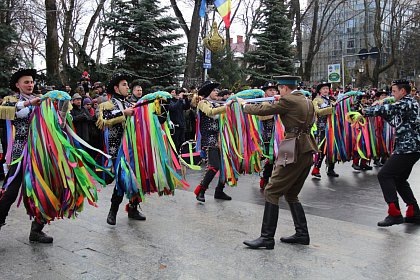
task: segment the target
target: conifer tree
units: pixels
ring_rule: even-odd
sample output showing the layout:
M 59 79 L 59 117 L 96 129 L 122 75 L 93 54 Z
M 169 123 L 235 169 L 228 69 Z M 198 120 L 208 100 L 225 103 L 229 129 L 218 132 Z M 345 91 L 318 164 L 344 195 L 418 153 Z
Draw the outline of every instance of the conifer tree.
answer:
M 293 70 L 292 62 L 293 58 L 291 47 L 291 42 L 292 26 L 290 21 L 287 17 L 287 6 L 284 0 L 262 0 L 262 7 L 263 18 L 257 27 L 258 33 L 252 34 L 256 40 L 256 50 L 248 52 L 245 56 L 245 60 L 248 65 L 247 72 L 249 76 L 249 82 L 254 86 L 261 86 L 267 81 L 272 80 L 274 76 L 279 75 L 290 74 Z
M 238 62 L 234 60 L 234 52 L 225 48 L 223 51 L 212 53 L 212 67 L 208 73 L 211 78 L 221 83 L 221 87 L 231 89 L 236 87 L 241 83 L 243 74 L 239 65 Z
M 177 82 L 176 78 L 183 72 L 183 62 L 180 51 L 183 46 L 176 42 L 181 36 L 177 31 L 179 27 L 174 18 L 166 15 L 168 7 L 160 7 L 159 1 L 153 0 L 114 0 L 113 13 L 108 14 L 108 20 L 104 23 L 109 31 L 108 36 L 117 43 L 118 55 L 112 62 L 117 68 L 127 70 L 127 72 L 132 73 L 135 78 L 144 80 L 153 85 L 171 85 Z

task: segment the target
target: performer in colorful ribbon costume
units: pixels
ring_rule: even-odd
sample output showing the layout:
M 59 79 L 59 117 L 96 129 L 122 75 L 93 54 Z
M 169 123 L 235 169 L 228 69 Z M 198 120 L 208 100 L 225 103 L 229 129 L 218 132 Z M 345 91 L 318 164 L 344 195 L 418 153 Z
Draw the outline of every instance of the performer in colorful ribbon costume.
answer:
M 353 159 L 352 168 L 358 171 L 363 170 L 368 171 L 374 169 L 368 163 L 374 152 L 377 140 L 374 133 L 375 129 L 373 121 L 371 118 L 362 119 L 365 123 L 354 131 L 355 140 L 359 130 L 362 131 L 361 138 L 358 142 L 362 144 L 357 146 L 353 152 Z M 364 93 L 361 95 L 359 95 L 360 101 L 360 106 L 364 107 L 368 107 L 367 100 L 368 94 Z M 369 154 L 365 157 L 359 154 L 358 149 L 365 151 L 369 151 Z
M 127 81 L 130 77 L 123 73 L 115 73 L 112 78 L 107 87 L 107 93 L 111 95 L 110 100 L 101 104 L 100 103 L 97 125 L 100 129 L 104 129 L 105 148 L 107 153 L 112 157 L 112 164 L 115 173 L 116 161 L 124 132 L 126 117 L 131 116 L 134 114 L 133 104 L 125 100 L 128 95 L 129 86 Z M 116 225 L 116 216 L 120 205 L 123 199 L 124 195 L 122 191 L 125 188 L 116 184 L 113 193 L 111 200 L 111 207 L 107 219 L 107 223 L 111 225 Z M 140 195 L 134 195 L 129 202 L 126 208 L 130 219 L 139 220 L 144 220 L 146 219 L 145 215 L 138 210 L 140 199 Z
M 16 136 L 7 138 L 13 139 L 13 143 L 9 143 L 8 148 L 12 147 L 9 161 L 14 161 L 20 158 L 28 139 L 29 127 L 29 118 L 34 106 L 39 106 L 41 102 L 40 98 L 33 95 L 34 84 L 34 80 L 36 76 L 36 69 L 21 69 L 12 75 L 10 82 L 10 87 L 14 92 L 18 92 L 18 95 L 5 97 L 0 111 L 0 116 L 2 119 L 13 120 L 13 124 Z M 14 203 L 18 196 L 23 179 L 23 167 L 21 163 L 15 163 L 10 165 L 0 196 L 0 228 L 5 224 L 5 220 L 12 204 Z M 54 239 L 42 231 L 45 221 L 33 221 L 32 224 L 29 239 L 31 241 L 43 243 L 52 243 Z M 9 135 L 13 132 L 9 130 Z
M 28 214 L 35 219 L 32 224 L 29 240 L 33 242 L 48 243 L 53 242 L 53 238 L 46 235 L 42 230 L 45 224 L 57 218 L 73 217 L 82 210 L 85 196 L 90 204 L 95 205 L 97 199 L 96 188 L 94 180 L 103 183 L 96 175 L 92 167 L 101 169 L 90 156 L 80 148 L 74 148 L 82 144 L 89 147 L 65 122 L 71 122 L 69 102 L 71 98 L 66 92 L 52 91 L 40 97 L 35 97 L 32 93 L 34 85 L 33 80 L 37 70 L 31 69 L 25 69 L 17 72 L 12 76 L 10 84 L 13 91 L 20 91 L 19 95 L 6 98 L 0 109 L 1 117 L 9 120 L 8 124 L 9 148 L 7 154 L 7 163 L 10 163 L 10 168 L 4 184 L 0 198 L 0 219 L 2 226 L 11 206 L 16 199 L 21 185 L 24 203 Z
M 420 128 L 419 105 L 417 101 L 410 95 L 411 87 L 408 81 L 404 80 L 397 80 L 392 82 L 392 93 L 396 102 L 392 104 L 385 104 L 372 107 L 363 110 L 366 116 L 382 116 L 391 126 L 395 127 L 395 148 L 393 153 L 379 172 L 378 178 L 385 200 L 388 205 L 388 216 L 382 221 L 378 222 L 378 226 L 385 227 L 403 223 L 403 222 L 420 224 L 420 209 L 407 180 L 409 177 L 413 167 L 420 157 Z M 407 205 L 406 218 L 403 218 L 399 205 L 397 192 Z
M 326 133 L 325 133 L 327 125 L 327 116 L 331 115 L 334 104 L 335 104 L 333 98 L 328 94 L 330 93 L 331 83 L 321 83 L 317 85 L 316 91 L 319 95 L 313 100 L 313 104 L 316 112 L 317 120 L 316 124 L 317 124 L 316 136 L 320 151 L 317 156 L 316 161 L 314 167 L 312 171 L 312 176 L 316 177 L 321 178 L 320 171 L 321 166 L 326 154 L 326 148 L 325 150 L 326 142 Z M 327 157 L 326 163 L 328 166 L 327 176 L 336 177 L 340 176 L 334 171 L 335 162 L 329 162 Z
M 308 245 L 310 241 L 305 214 L 302 206 L 299 201 L 298 196 L 309 173 L 313 162 L 313 154 L 318 151 L 315 140 L 310 131 L 315 120 L 315 111 L 312 102 L 301 92 L 297 90 L 296 91 L 300 77 L 290 76 L 279 76 L 278 87 L 281 97 L 278 102 L 273 104 L 251 105 L 244 104 L 244 112 L 249 114 L 262 115 L 268 115 L 279 114 L 284 125 L 287 139 L 296 137 L 295 161 L 286 165 L 276 163 L 273 172 L 264 192 L 266 201 L 261 231 L 261 236 L 255 240 L 249 241 L 243 243 L 253 249 L 262 248 L 273 249 L 275 244 L 274 237 L 277 225 L 279 210 L 279 198 L 284 195 L 290 207 L 295 227 L 296 233 L 289 237 L 281 238 L 281 242 Z M 243 103 L 243 100 L 238 99 L 238 102 Z
M 272 143 L 271 139 L 272 139 L 275 121 L 273 114 L 268 116 L 259 116 L 260 121 L 262 122 L 263 128 L 262 135 L 265 147 L 265 154 L 270 156 L 270 143 Z M 260 180 L 260 188 L 263 189 L 265 188 L 272 173 L 273 167 L 273 157 L 265 159 L 263 172 L 262 176 Z M 273 82 L 267 82 L 261 89 L 265 92 L 264 97 L 273 97 L 278 93 L 277 89 L 277 85 Z M 269 104 L 267 101 L 261 104 Z
M 262 125 L 257 116 L 249 115 L 244 113 L 241 106 L 236 102 L 231 105 L 226 107 L 226 112 L 220 115 L 220 132 L 221 154 L 221 160 L 220 175 L 223 181 L 232 186 L 236 186 L 240 174 L 247 174 L 260 173 L 262 169 L 261 164 L 261 159 L 264 155 L 264 146 L 263 139 L 261 134 L 262 130 Z M 262 98 L 265 92 L 260 89 L 247 89 L 239 92 L 229 97 L 228 100 L 235 100 L 238 98 L 246 99 L 246 102 L 261 102 L 274 100 L 274 97 Z
M 207 170 L 202 180 L 195 190 L 196 199 L 201 202 L 205 202 L 205 193 L 216 174 L 219 170 L 221 165 L 221 159 L 219 139 L 220 138 L 219 119 L 219 115 L 226 111 L 226 106 L 229 106 L 233 101 L 232 99 L 221 106 L 215 102 L 218 98 L 218 92 L 217 88 L 221 84 L 209 81 L 205 81 L 198 92 L 198 95 L 205 98 L 199 102 L 197 107 L 198 111 L 197 118 L 197 150 L 206 149 L 208 160 Z M 215 190 L 214 199 L 231 200 L 231 197 L 224 193 L 225 182 L 222 179 L 220 175 L 218 184 Z
M 127 119 L 121 145 L 115 163 L 116 184 L 118 188 L 119 193 L 125 194 L 130 201 L 134 197 L 140 197 L 141 202 L 144 198 L 144 194 L 148 194 L 156 192 L 160 195 L 168 195 L 173 194 L 177 186 L 185 188 L 189 186 L 176 171 L 182 169 L 178 161 L 174 142 L 170 136 L 169 123 L 165 121 L 168 119 L 161 114 L 167 115 L 167 112 L 162 109 L 161 103 L 165 102 L 173 96 L 167 92 L 159 91 L 143 96 L 137 104 L 136 102 L 134 116 Z
M 392 152 L 393 146 L 393 138 L 394 132 L 392 128 L 383 118 L 379 117 L 370 117 L 373 119 L 375 130 L 375 134 L 377 141 L 377 145 L 376 154 L 374 158 L 374 165 L 378 167 L 382 167 L 385 162 Z M 375 106 L 383 103 L 385 98 L 388 98 L 388 94 L 386 90 L 379 89 L 375 94 L 376 101 L 371 105 Z

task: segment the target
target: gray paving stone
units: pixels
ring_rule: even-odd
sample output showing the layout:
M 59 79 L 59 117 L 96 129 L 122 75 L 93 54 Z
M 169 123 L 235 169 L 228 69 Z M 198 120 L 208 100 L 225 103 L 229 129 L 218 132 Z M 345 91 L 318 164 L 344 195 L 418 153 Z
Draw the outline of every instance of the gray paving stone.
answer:
M 226 190 L 234 196 L 234 201 L 215 201 L 209 192 L 206 204 L 197 203 L 192 192 L 179 190 L 174 197 L 147 196 L 142 208 L 147 217 L 146 221 L 129 221 L 121 205 L 117 218 L 117 226 L 110 226 L 105 223 L 112 189 L 110 185 L 99 193 L 99 208 L 88 207 L 74 220 L 59 220 L 46 227 L 46 232 L 54 236 L 54 245 L 30 244 L 28 238 L 30 223 L 23 208 L 13 207 L 6 225 L 0 232 L 0 279 L 191 279 L 420 279 L 420 267 L 418 263 L 420 252 L 420 226 L 402 225 L 381 230 L 375 226 L 376 221 L 370 225 L 346 221 L 353 215 L 360 215 L 363 211 L 344 214 L 346 218 L 340 220 L 308 214 L 307 216 L 311 238 L 311 246 L 296 246 L 280 243 L 278 238 L 295 232 L 289 210 L 280 210 L 275 250 L 249 250 L 241 243 L 245 240 L 259 237 L 264 206 L 235 199 L 235 188 Z M 312 206 L 318 209 L 334 209 L 327 203 L 312 201 Z M 331 200 L 335 192 L 326 190 Z M 256 181 L 255 176 L 249 176 L 249 182 Z M 349 201 L 347 207 L 353 207 Z

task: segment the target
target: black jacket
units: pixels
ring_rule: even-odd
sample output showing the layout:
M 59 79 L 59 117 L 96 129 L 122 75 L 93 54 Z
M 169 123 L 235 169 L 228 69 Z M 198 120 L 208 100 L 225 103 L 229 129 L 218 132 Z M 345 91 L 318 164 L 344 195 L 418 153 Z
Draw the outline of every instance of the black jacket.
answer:
M 182 111 L 189 109 L 190 107 L 190 103 L 188 99 L 184 99 L 180 98 L 181 99 L 176 99 L 172 98 L 169 102 L 168 108 L 170 119 L 175 125 L 179 126 L 179 128 L 185 128 L 185 121 L 184 112 Z
M 84 140 L 89 143 L 89 131 L 90 123 L 94 120 L 93 118 L 88 111 L 88 110 L 83 107 L 78 108 L 77 106 L 73 105 L 73 109 L 71 110 L 71 114 L 73 118 L 73 123 L 75 128 L 75 132 Z

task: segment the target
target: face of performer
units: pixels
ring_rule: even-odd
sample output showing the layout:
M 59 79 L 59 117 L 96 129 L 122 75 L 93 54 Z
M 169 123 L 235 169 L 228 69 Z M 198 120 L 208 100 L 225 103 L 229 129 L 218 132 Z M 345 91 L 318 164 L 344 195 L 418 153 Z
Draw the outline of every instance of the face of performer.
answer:
M 415 88 L 411 90 L 411 96 L 414 97 L 417 95 L 417 92 Z
M 393 85 L 392 88 L 392 94 L 394 97 L 396 101 L 397 101 L 404 97 L 407 93 L 405 89 L 403 88 L 400 89 L 396 86 L 398 85 Z
M 265 92 L 265 96 L 268 97 L 272 97 L 278 93 L 276 89 L 274 88 L 268 88 Z
M 114 86 L 114 88 L 115 92 L 125 97 L 128 96 L 129 92 L 129 86 L 127 81 L 125 80 L 123 80 L 119 82 L 118 86 Z
M 320 90 L 320 94 L 323 96 L 328 96 L 329 94 L 329 87 L 327 86 L 323 86 Z
M 387 94 L 381 94 L 379 98 L 379 100 L 382 100 L 386 98 L 387 96 Z
M 28 95 L 32 94 L 34 88 L 34 84 L 33 77 L 31 76 L 22 76 L 18 81 L 15 86 L 19 89 L 20 93 L 23 93 Z
M 142 87 L 140 86 L 135 86 L 132 91 L 132 93 L 135 97 L 140 98 L 142 95 Z
M 219 98 L 218 93 L 220 91 L 216 88 L 217 89 L 213 89 L 209 96 L 210 99 L 213 100 L 219 100 Z

